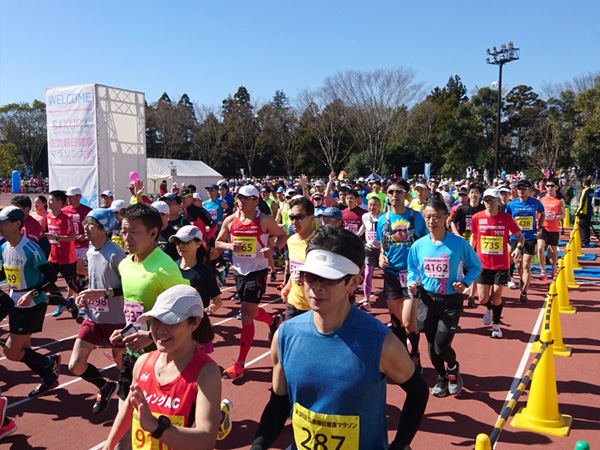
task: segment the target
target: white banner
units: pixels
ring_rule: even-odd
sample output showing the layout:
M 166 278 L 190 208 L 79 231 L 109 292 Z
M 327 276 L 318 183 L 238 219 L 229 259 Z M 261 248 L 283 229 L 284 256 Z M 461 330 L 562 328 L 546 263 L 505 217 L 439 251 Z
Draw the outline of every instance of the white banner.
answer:
M 64 190 L 71 186 L 78 186 L 83 192 L 81 203 L 94 207 L 98 206 L 97 190 L 98 170 L 96 120 L 96 90 L 94 84 L 57 88 L 50 88 L 46 90 L 46 104 L 48 143 L 49 181 L 51 190 L 59 189 Z

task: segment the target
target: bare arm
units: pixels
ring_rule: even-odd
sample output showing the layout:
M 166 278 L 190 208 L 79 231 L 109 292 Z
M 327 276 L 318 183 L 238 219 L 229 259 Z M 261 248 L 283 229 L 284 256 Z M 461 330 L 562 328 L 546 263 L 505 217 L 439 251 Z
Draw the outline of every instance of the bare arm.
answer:
M 215 248 L 221 252 L 229 250 L 233 250 L 233 243 L 227 242 L 230 235 L 229 229 L 234 217 L 233 215 L 227 217 L 224 221 L 218 236 L 215 242 Z

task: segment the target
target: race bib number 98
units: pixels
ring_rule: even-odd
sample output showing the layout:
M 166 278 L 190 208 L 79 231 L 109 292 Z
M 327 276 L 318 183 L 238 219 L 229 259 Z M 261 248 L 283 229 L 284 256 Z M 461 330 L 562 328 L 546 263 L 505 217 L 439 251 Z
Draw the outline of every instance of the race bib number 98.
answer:
M 132 424 L 132 440 L 133 448 L 139 450 L 170 450 L 171 448 L 159 440 L 152 437 L 151 433 L 142 429 L 139 421 L 137 417 L 137 414 L 134 410 Z M 172 416 L 167 415 L 173 425 L 184 427 L 185 425 L 183 416 Z M 156 413 L 151 414 L 157 418 L 162 414 Z
M 332 415 L 312 412 L 296 402 L 294 406 L 292 421 L 294 432 L 294 437 L 297 448 L 301 450 L 354 450 L 359 448 L 360 424 L 358 416 Z
M 526 217 L 516 217 L 516 221 L 520 228 L 524 231 L 528 231 L 533 230 L 533 218 L 532 216 L 528 216 Z
M 235 242 L 241 242 L 241 246 L 240 250 L 234 252 L 239 256 L 247 258 L 252 258 L 256 257 L 257 242 L 257 238 L 255 237 L 234 236 L 232 240 Z

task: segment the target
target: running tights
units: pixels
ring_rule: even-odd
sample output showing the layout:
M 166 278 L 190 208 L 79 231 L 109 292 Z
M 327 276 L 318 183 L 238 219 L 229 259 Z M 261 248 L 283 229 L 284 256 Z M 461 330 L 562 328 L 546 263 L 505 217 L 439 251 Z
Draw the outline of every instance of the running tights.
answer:
M 452 349 L 451 344 L 455 333 L 450 331 L 442 331 L 438 329 L 435 333 L 428 333 L 426 334 L 430 359 L 434 367 L 440 376 L 446 376 L 446 368 L 444 363 L 447 363 L 448 367 L 454 367 L 456 364 L 456 355 L 454 350 Z
M 363 290 L 365 297 L 369 297 L 371 295 L 372 291 L 372 280 L 375 268 L 372 265 L 366 264 L 365 267 L 364 277 Z

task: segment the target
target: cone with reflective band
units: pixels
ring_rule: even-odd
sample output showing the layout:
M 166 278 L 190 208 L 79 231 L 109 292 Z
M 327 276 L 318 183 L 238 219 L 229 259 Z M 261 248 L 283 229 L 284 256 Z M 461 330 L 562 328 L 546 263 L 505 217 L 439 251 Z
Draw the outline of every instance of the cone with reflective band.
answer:
M 564 257 L 565 261 L 565 267 L 567 287 L 570 289 L 577 289 L 581 287 L 575 280 L 573 266 L 573 258 L 577 258 L 573 251 L 571 244 L 567 244 Z
M 573 230 L 575 233 L 574 240 L 575 254 L 578 256 L 584 256 L 584 253 L 582 252 L 581 243 L 581 238 L 579 224 L 579 217 L 577 217 L 575 221 L 574 227 Z
M 559 414 L 552 340 L 552 333 L 548 330 L 543 330 L 541 341 L 549 344 L 542 356 L 534 372 L 528 399 L 526 407 L 520 409 L 511 422 L 511 426 L 563 437 L 568 436 L 573 420 L 571 416 Z
M 572 353 L 572 347 L 564 344 L 562 336 L 562 329 L 560 319 L 558 300 L 557 289 L 555 283 L 551 283 L 549 294 L 553 299 L 550 315 L 550 330 L 554 339 L 553 350 L 553 354 L 557 356 L 570 357 Z
M 492 450 L 491 443 L 489 437 L 485 434 L 482 433 L 477 436 L 476 441 L 475 450 Z
M 570 305 L 570 301 L 569 296 L 566 278 L 565 261 L 564 257 L 559 260 L 558 265 L 558 272 L 556 281 L 556 285 L 558 298 L 559 313 L 575 314 L 577 309 Z
M 546 329 L 546 325 L 549 320 L 549 307 L 553 306 L 558 308 L 558 297 L 554 298 L 553 304 L 551 304 L 550 299 L 552 298 L 549 290 L 546 298 L 545 307 L 544 305 L 543 321 L 541 326 L 541 330 Z M 541 349 L 542 345 L 541 340 L 541 332 L 540 334 L 540 339 L 532 344 L 530 351 L 530 353 L 538 353 Z

